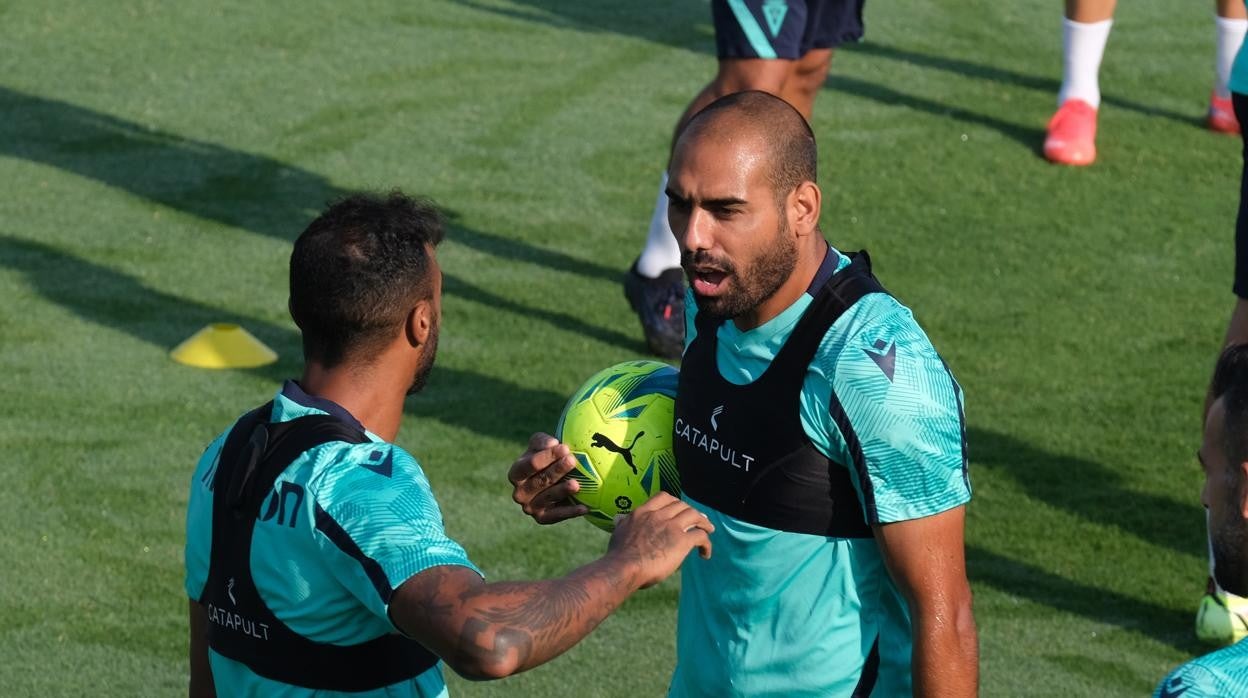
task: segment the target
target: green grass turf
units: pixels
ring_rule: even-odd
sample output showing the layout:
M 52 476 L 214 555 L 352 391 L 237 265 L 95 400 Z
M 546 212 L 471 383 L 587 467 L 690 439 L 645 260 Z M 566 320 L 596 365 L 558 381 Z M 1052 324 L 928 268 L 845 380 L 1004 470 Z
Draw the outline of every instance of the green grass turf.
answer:
M 298 369 L 298 338 L 284 310 L 288 244 L 324 201 L 349 189 L 398 187 L 432 196 L 454 216 L 441 256 L 447 276 L 442 352 L 428 392 L 412 400 L 399 441 L 424 462 L 452 532 L 493 579 L 553 576 L 599 554 L 607 539 L 584 522 L 539 529 L 516 511 L 502 474 L 531 431 L 551 428 L 566 395 L 597 368 L 644 352 L 617 280 L 639 248 L 673 121 L 714 68 L 712 35 L 705 3 L 524 0 L 373 2 L 342 6 L 305 3 L 3 3 L 0 15 L 0 476 L 0 693 L 5 695 L 178 694 L 187 676 L 181 550 L 188 475 L 206 441 Z M 870 248 L 884 283 L 912 307 L 966 389 L 974 493 L 967 533 L 986 696 L 1143 695 L 1171 667 L 1200 651 L 1190 622 L 1206 571 L 1195 449 L 1203 390 L 1228 312 L 1239 142 L 1199 128 L 1212 74 L 1212 7 L 1152 0 L 1123 3 L 1106 56 L 1099 163 L 1083 171 L 1049 166 L 1037 154 L 1059 79 L 1059 7 L 1051 2 L 872 3 L 867 4 L 868 42 L 840 52 L 816 108 L 826 236 L 843 249 Z M 672 666 L 676 579 L 638 595 L 569 655 L 520 677 L 488 685 L 448 678 L 456 696 L 661 695 Z M 165 353 L 204 323 L 239 320 L 282 354 L 280 364 L 257 371 L 209 372 L 174 365 Z

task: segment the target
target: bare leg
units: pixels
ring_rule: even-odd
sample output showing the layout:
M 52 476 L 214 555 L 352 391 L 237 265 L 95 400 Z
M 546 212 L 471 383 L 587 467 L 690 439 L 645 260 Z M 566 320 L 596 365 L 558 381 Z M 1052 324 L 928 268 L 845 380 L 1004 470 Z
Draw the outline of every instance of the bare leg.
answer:
M 1229 19 L 1248 19 L 1248 12 L 1242 0 L 1216 0 L 1216 11 L 1218 16 Z
M 833 55 L 833 49 L 815 49 L 808 52 L 793 64 L 793 69 L 784 83 L 780 96 L 796 108 L 809 122 L 812 117 L 814 104 L 816 97 L 826 81 Z
M 759 90 L 780 96 L 794 65 L 794 61 L 779 59 L 744 59 L 726 58 L 720 60 L 716 77 L 699 92 L 680 117 L 674 130 L 672 141 L 672 147 L 686 124 L 695 114 L 717 99 L 726 95 L 749 90 Z
M 1065 0 L 1065 18 L 1082 23 L 1092 23 L 1112 19 L 1116 4 L 1116 0 Z M 1228 2 L 1233 0 L 1218 0 Z

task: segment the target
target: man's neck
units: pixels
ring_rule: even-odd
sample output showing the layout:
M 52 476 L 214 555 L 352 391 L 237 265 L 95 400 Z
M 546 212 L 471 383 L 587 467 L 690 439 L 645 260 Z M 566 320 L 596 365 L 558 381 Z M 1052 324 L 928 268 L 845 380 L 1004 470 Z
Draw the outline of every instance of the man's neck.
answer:
M 338 404 L 349 412 L 368 430 L 386 441 L 391 442 L 396 438 L 401 420 L 406 393 L 401 382 L 385 380 L 370 369 L 343 365 L 327 369 L 317 362 L 308 362 L 299 383 L 301 388 L 310 395 L 326 399 Z
M 810 250 L 798 255 L 798 261 L 793 271 L 779 289 L 755 308 L 733 319 L 734 323 L 740 331 L 749 331 L 766 323 L 787 309 L 805 293 L 818 272 L 825 258 L 831 251 L 827 242 L 820 236 Z

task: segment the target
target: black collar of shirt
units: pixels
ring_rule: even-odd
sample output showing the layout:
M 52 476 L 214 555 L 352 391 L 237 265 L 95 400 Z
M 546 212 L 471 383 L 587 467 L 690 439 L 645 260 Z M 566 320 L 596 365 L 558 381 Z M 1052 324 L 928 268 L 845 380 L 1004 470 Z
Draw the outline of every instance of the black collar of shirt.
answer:
M 827 245 L 825 256 L 810 285 L 806 291 L 806 293 L 812 296 L 816 295 L 820 289 L 836 271 L 840 260 L 840 254 L 833 249 L 831 245 Z
M 341 420 L 349 425 L 362 431 L 366 431 L 365 427 L 345 408 L 333 401 L 307 393 L 295 380 L 288 379 L 284 382 L 281 392 L 283 396 L 304 407 L 322 411 Z

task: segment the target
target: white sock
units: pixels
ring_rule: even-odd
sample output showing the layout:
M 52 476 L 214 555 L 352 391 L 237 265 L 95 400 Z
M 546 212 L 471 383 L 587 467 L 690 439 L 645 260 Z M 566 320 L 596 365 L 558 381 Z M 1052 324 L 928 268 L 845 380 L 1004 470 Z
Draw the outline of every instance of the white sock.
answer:
M 1216 84 L 1214 89 L 1217 96 L 1223 98 L 1230 97 L 1228 83 L 1235 58 L 1245 37 L 1245 32 L 1248 28 L 1248 19 L 1238 19 L 1215 16 L 1216 38 L 1215 65 Z
M 1113 21 L 1109 19 L 1092 23 L 1081 23 L 1063 17 L 1063 80 L 1058 99 L 1059 105 L 1070 99 L 1083 100 L 1095 108 L 1099 107 L 1101 97 L 1099 87 L 1099 68 Z
M 668 180 L 667 172 L 664 172 L 661 182 L 645 245 L 637 262 L 637 270 L 640 275 L 650 278 L 658 278 L 665 270 L 680 267 L 680 250 L 668 221 L 668 198 L 665 193 Z

